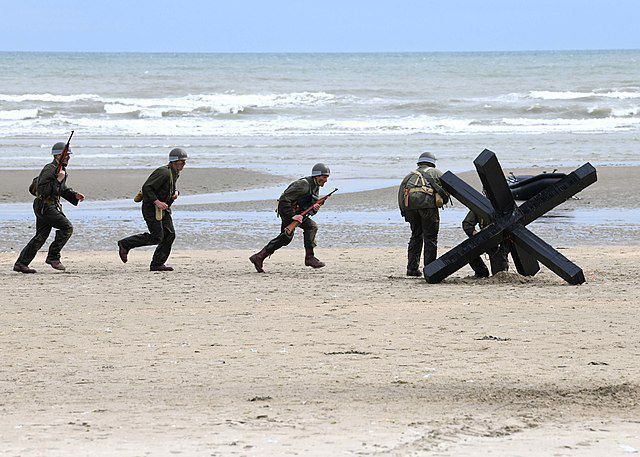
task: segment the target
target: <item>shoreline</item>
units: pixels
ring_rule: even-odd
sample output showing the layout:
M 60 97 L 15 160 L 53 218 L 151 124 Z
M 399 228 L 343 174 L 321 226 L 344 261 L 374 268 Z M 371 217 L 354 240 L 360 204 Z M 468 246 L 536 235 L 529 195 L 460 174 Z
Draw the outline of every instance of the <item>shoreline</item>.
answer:
M 579 200 L 568 200 L 529 227 L 553 246 L 574 246 L 606 244 L 613 246 L 639 245 L 640 209 L 637 203 L 636 191 L 640 186 L 640 167 L 600 167 L 598 181 L 578 195 Z M 177 236 L 174 249 L 258 249 L 279 232 L 280 221 L 274 212 L 276 197 L 262 200 L 215 203 L 184 203 L 189 199 L 177 200 L 173 213 Z M 320 228 L 318 235 L 319 251 L 326 248 L 371 247 L 385 248 L 406 246 L 409 238 L 409 227 L 400 216 L 397 207 L 397 186 L 334 195 L 314 218 Z M 117 239 L 147 230 L 138 207 L 130 198 L 113 202 L 88 202 L 75 207 L 64 204 L 65 212 L 75 227 L 73 235 L 65 250 L 113 250 Z M 200 171 L 184 181 L 185 189 L 192 183 L 212 189 L 238 188 L 249 183 L 264 186 L 244 193 L 254 196 L 267 186 L 278 194 L 289 182 L 278 176 L 259 174 L 245 170 L 236 171 L 209 169 Z M 0 252 L 18 252 L 33 235 L 35 222 L 30 203 L 4 203 L 4 210 L 0 216 Z M 442 211 L 438 254 L 445 252 L 445 246 L 454 246 L 466 238 L 459 225 L 468 210 L 456 201 L 454 206 Z M 138 174 L 127 177 L 129 189 L 139 188 Z M 472 172 L 459 175 L 473 186 L 478 176 Z M 120 179 L 109 185 L 125 192 L 124 180 Z M 293 242 L 292 247 L 302 243 L 300 233 Z M 321 194 L 332 188 L 330 180 Z
M 281 185 L 284 189 L 294 178 L 241 168 L 186 168 L 179 180 L 179 187 L 183 195 L 196 195 L 264 188 Z M 153 169 L 80 169 L 70 171 L 69 184 L 95 201 L 120 199 L 129 200 L 135 195 Z M 595 207 L 607 207 L 636 208 L 640 206 L 635 199 L 640 188 L 640 166 L 602 166 L 597 169 L 598 181 L 581 192 L 580 197 Z M 358 209 L 371 208 L 374 203 L 385 209 L 396 208 L 397 186 L 391 186 L 362 191 L 343 193 L 338 192 L 330 201 L 334 205 Z M 32 179 L 39 172 L 32 170 L 0 170 L 0 204 L 15 202 L 31 202 L 33 197 L 28 193 L 27 188 Z M 222 210 L 226 207 L 232 210 L 237 210 L 244 205 L 248 210 L 259 209 L 264 200 L 248 200 L 239 202 L 219 203 L 206 203 L 189 205 L 203 209 Z M 477 189 L 481 187 L 476 171 L 458 173 L 459 177 Z M 537 168 L 510 169 L 515 174 L 538 174 L 544 170 Z M 571 172 L 575 168 L 560 168 L 557 172 Z M 331 179 L 326 186 L 326 190 L 332 187 Z
M 177 184 L 181 194 L 187 195 L 226 192 L 256 188 L 279 184 L 287 182 L 287 177 L 252 170 L 244 168 L 187 168 L 182 172 Z M 85 194 L 88 200 L 100 201 L 105 200 L 131 200 L 151 173 L 156 168 L 132 169 L 79 169 L 74 171 L 72 167 L 69 171 L 69 186 L 76 190 Z M 34 199 L 27 191 L 33 177 L 37 176 L 40 170 L 0 170 L 0 203 L 25 202 L 30 202 Z

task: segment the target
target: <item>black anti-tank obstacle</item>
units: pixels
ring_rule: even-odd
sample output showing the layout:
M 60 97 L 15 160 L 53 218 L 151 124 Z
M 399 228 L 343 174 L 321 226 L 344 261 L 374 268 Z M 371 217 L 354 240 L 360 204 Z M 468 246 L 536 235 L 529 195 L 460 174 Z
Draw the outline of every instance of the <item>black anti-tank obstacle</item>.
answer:
M 508 186 L 505 176 L 496 156 L 492 151 L 486 149 L 473 161 L 485 191 L 486 197 L 452 173 L 447 171 L 441 178 L 443 188 L 459 201 L 490 223 L 486 228 L 477 233 L 423 268 L 427 283 L 438 283 L 467 264 L 473 259 L 501 243 L 505 243 L 512 255 L 517 271 L 524 276 L 533 276 L 539 271 L 541 263 L 569 283 L 575 285 L 585 282 L 584 274 L 581 269 L 532 232 L 525 226 L 595 182 L 597 178 L 596 169 L 588 162 L 556 183 L 547 187 L 520 206 L 516 205 Z

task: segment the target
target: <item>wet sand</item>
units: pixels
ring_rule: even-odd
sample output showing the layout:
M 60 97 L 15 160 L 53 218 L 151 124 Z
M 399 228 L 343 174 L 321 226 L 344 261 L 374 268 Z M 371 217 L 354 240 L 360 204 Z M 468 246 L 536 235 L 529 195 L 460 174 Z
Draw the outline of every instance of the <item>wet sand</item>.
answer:
M 579 200 L 571 200 L 563 204 L 577 207 L 582 204 L 581 200 L 590 207 L 605 208 L 639 208 L 638 195 L 640 195 L 640 167 L 597 167 L 598 181 L 579 194 Z M 397 210 L 397 186 L 393 186 L 374 190 L 347 194 L 338 192 L 333 196 L 327 205 L 337 210 Z M 274 200 L 260 200 L 260 201 L 198 205 L 201 210 L 264 210 L 274 208 Z M 482 187 L 476 171 L 467 171 L 457 175 L 478 190 Z M 515 175 L 538 174 L 544 170 L 533 169 L 525 169 L 505 170 L 506 172 L 513 171 Z M 333 189 L 332 182 L 330 179 L 321 193 L 325 193 Z M 558 172 L 570 172 L 575 169 L 559 169 Z M 459 202 L 455 202 L 456 206 L 463 207 Z M 193 209 L 197 209 L 194 204 Z
M 286 178 L 242 168 L 190 168 L 186 167 L 180 177 L 178 182 L 178 188 L 183 195 L 235 191 L 253 188 L 257 188 L 287 182 Z M 76 190 L 85 194 L 88 200 L 132 199 L 153 170 L 147 169 L 133 169 L 75 170 L 71 168 L 69 172 L 68 185 Z M 0 170 L 0 203 L 23 202 L 32 201 L 33 197 L 28 193 L 28 188 L 32 180 L 40 171 L 36 170 Z
M 419 455 L 578 456 L 625 455 L 640 448 L 640 335 L 635 317 L 640 296 L 640 253 L 635 248 L 586 246 L 560 250 L 584 269 L 587 284 L 571 287 L 544 268 L 534 279 L 505 274 L 486 280 L 470 280 L 468 267 L 439 285 L 427 285 L 422 278 L 404 278 L 405 249 L 337 249 L 321 251 L 327 267 L 315 271 L 303 266 L 300 249 L 283 249 L 266 262 L 267 275 L 256 274 L 247 260 L 250 250 L 176 251 L 170 261 L 177 269 L 172 275 L 148 272 L 149 251 L 133 251 L 129 264 L 121 265 L 114 252 L 67 252 L 65 259 L 69 273 L 58 273 L 42 264 L 42 252 L 33 264 L 40 273 L 30 276 L 9 272 L 14 256 L 0 253 L 1 306 L 4 324 L 0 329 L 0 452 L 6 455 L 343 455 Z

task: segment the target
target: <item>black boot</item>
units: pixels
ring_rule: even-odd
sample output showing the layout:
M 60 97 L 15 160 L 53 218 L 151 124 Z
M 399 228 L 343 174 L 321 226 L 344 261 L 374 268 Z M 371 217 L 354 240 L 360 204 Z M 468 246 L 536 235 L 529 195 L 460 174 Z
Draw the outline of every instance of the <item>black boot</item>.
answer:
M 314 256 L 314 252 L 313 248 L 306 248 L 305 263 L 306 266 L 309 266 L 315 269 L 324 267 L 326 265 Z
M 270 255 L 267 251 L 265 247 L 262 250 L 257 253 L 252 255 L 249 259 L 254 266 L 257 272 L 262 273 L 264 273 L 263 267 L 263 263 L 266 258 Z

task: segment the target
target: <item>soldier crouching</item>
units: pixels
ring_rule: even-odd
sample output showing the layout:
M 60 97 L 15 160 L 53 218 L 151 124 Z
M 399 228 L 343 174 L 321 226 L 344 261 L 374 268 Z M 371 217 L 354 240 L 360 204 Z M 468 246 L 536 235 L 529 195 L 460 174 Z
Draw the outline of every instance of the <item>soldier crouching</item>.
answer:
M 321 163 L 313 166 L 311 176 L 301 178 L 291 183 L 279 198 L 277 212 L 281 220 L 281 233 L 273 239 L 260 251 L 249 258 L 258 272 L 263 273 L 263 261 L 277 250 L 289 244 L 293 238 L 293 233 L 289 234 L 285 231 L 286 227 L 294 221 L 298 222 L 304 233 L 305 265 L 314 268 L 321 268 L 326 265 L 315 257 L 314 252 L 316 245 L 315 239 L 318 229 L 317 224 L 307 215 L 303 217 L 299 213 L 311 207 L 312 211 L 307 214 L 313 215 L 320 209 L 320 205 L 316 203 L 319 197 L 319 190 L 328 180 L 330 173 L 329 167 Z

